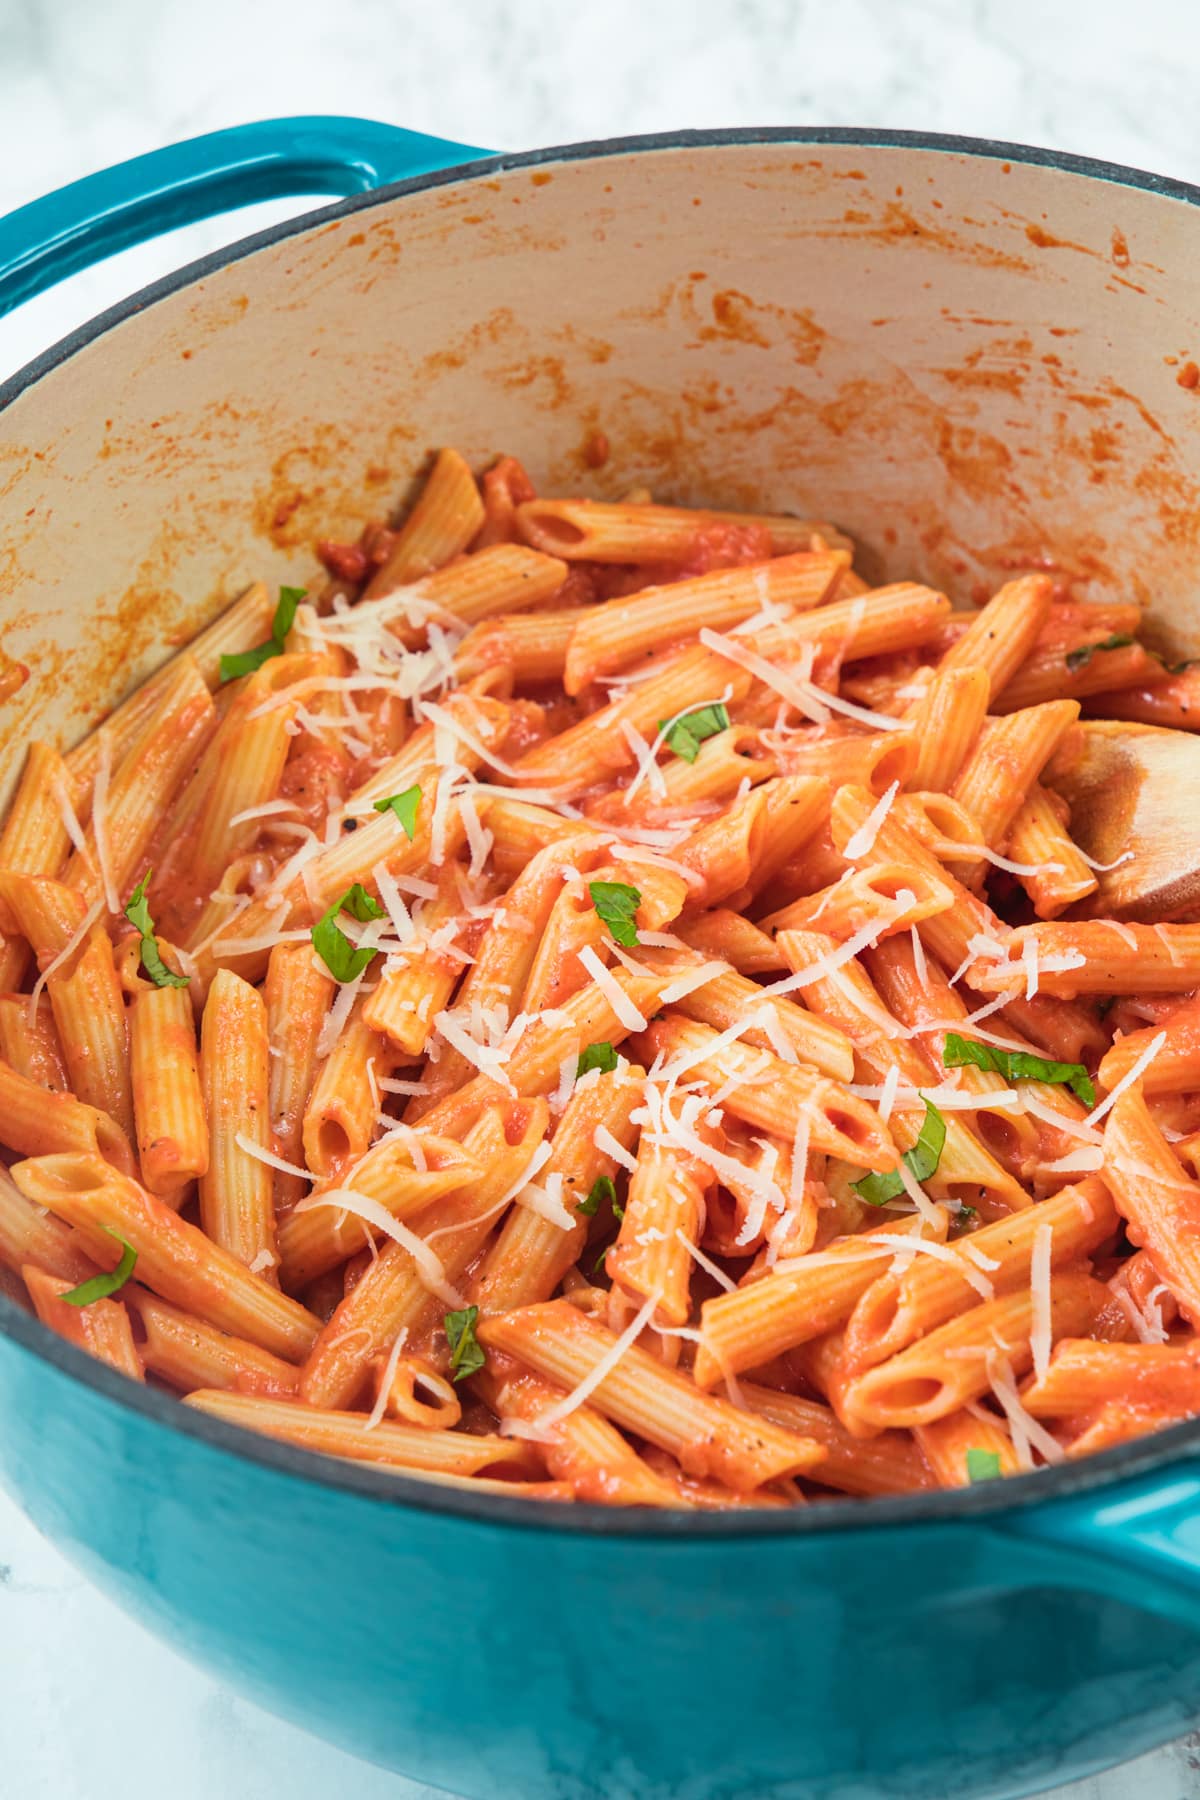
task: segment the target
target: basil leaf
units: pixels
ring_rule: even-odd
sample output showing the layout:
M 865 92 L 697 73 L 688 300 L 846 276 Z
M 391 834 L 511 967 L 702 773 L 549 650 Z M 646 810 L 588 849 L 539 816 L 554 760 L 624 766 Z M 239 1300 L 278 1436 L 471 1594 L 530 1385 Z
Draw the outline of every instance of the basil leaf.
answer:
M 689 763 L 695 763 L 702 741 L 730 727 L 730 719 L 725 705 L 719 702 L 701 707 L 674 720 L 665 732 L 665 741 L 673 752 Z M 659 729 L 663 731 L 666 721 L 659 721 Z
M 131 896 L 124 910 L 124 915 L 140 934 L 140 958 L 142 968 L 157 987 L 187 987 L 190 977 L 175 974 L 165 965 L 159 951 L 146 893 L 153 870 L 148 869 Z
M 973 1483 L 999 1477 L 1001 1472 L 1000 1457 L 998 1453 L 986 1451 L 976 1448 L 969 1448 L 966 1454 L 966 1469 L 969 1483 Z
M 124 1246 L 122 1256 L 114 1269 L 86 1280 L 61 1296 L 66 1303 L 77 1308 L 83 1308 L 120 1290 L 132 1276 L 137 1260 L 137 1253 L 121 1234 L 105 1225 L 104 1230 Z
M 450 1364 L 452 1378 L 456 1383 L 485 1367 L 486 1356 L 476 1337 L 475 1330 L 479 1308 L 473 1305 L 464 1309 L 447 1313 L 444 1317 L 444 1328 L 451 1353 Z
M 589 892 L 595 912 L 609 929 L 614 940 L 623 947 L 633 947 L 639 942 L 635 922 L 636 911 L 641 901 L 640 891 L 636 887 L 616 882 L 594 881 L 589 883 Z
M 576 1205 L 576 1212 L 589 1218 L 595 1216 L 601 1203 L 606 1200 L 615 1207 L 616 1203 L 616 1195 L 615 1184 L 610 1176 L 598 1176 L 594 1182 L 585 1198 Z
M 379 951 L 371 946 L 355 946 L 335 923 L 339 913 L 345 909 L 360 923 L 384 917 L 384 910 L 366 891 L 360 883 L 355 883 L 336 900 L 312 929 L 311 940 L 315 950 L 336 980 L 341 983 L 352 981 L 366 969 Z
M 405 832 L 411 843 L 415 837 L 418 806 L 422 796 L 422 791 L 420 785 L 414 785 L 402 792 L 374 802 L 374 810 L 381 813 L 391 810 Z
M 347 910 L 360 924 L 385 917 L 385 909 L 365 889 L 360 882 L 355 882 L 341 898 L 337 904 L 339 910 Z
M 903 1156 L 903 1161 L 917 1182 L 923 1182 L 935 1173 L 938 1167 L 946 1136 L 945 1120 L 936 1106 L 925 1100 L 925 1116 L 916 1142 Z M 903 1180 L 898 1173 L 872 1173 L 851 1185 L 868 1204 L 879 1206 L 901 1196 L 905 1191 Z
M 307 589 L 282 585 L 272 624 L 272 639 L 281 644 L 293 627 L 299 604 L 307 597 Z
M 273 639 L 269 640 L 245 652 L 239 653 L 223 653 L 220 659 L 219 678 L 221 683 L 253 673 L 266 661 L 282 653 L 282 646 Z
M 617 1066 L 617 1055 L 611 1043 L 606 1041 L 589 1044 L 579 1056 L 576 1074 L 576 1081 L 594 1068 L 604 1072 L 613 1072 Z
M 1107 639 L 1077 647 L 1066 654 L 1064 660 L 1069 671 L 1074 672 L 1088 664 L 1095 653 L 1111 651 L 1130 646 L 1135 642 L 1134 636 L 1127 634 L 1118 633 L 1110 635 Z
M 966 1039 L 955 1033 L 947 1033 L 942 1060 L 945 1067 L 971 1065 L 1000 1074 L 1009 1080 L 1033 1079 L 1066 1086 L 1089 1108 L 1095 1106 L 1095 1089 L 1084 1065 L 1056 1061 L 1023 1051 L 1012 1052 Z
M 252 673 L 268 660 L 284 653 L 287 634 L 292 629 L 299 604 L 306 598 L 306 589 L 281 586 L 279 599 L 273 616 L 271 637 L 265 642 L 245 652 L 223 654 L 220 659 L 219 678 L 221 683 Z

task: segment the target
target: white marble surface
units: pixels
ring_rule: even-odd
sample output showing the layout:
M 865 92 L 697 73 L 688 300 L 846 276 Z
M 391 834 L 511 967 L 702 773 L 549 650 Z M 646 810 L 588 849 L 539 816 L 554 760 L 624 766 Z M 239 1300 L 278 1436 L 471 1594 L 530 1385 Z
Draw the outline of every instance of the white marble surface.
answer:
M 307 112 L 360 113 L 480 145 L 513 148 L 670 127 L 813 122 L 940 130 L 1057 146 L 1200 181 L 1200 8 L 1188 0 L 872 0 L 614 0 L 582 10 L 555 0 L 342 0 L 318 21 L 294 0 L 173 0 L 0 0 L 0 213 L 104 164 L 207 129 L 265 116 Z M 19 1800 L 260 1800 L 419 1800 L 432 1792 L 366 1767 L 276 1722 L 188 1667 L 99 1598 L 1 1497 L 0 1504 L 0 1791 Z M 278 204 L 118 257 L 0 323 L 0 377 L 106 304 L 186 259 L 291 210 Z M 1200 1795 L 1200 1739 L 1059 1792 L 1057 1800 L 1187 1800 Z

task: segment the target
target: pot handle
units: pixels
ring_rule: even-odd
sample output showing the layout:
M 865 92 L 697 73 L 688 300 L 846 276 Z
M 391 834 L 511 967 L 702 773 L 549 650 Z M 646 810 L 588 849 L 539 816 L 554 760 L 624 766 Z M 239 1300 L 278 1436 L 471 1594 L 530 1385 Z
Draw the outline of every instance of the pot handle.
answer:
M 382 123 L 348 117 L 303 116 L 262 121 L 216 131 L 125 161 L 43 196 L 0 219 L 0 316 L 76 272 L 123 249 L 184 225 L 263 200 L 319 193 L 340 197 L 467 162 L 492 153 Z
M 1200 1464 L 1189 1459 L 1134 1477 L 1114 1487 L 1102 1487 L 1064 1499 L 1028 1506 L 1005 1517 L 1001 1530 L 1065 1555 L 1064 1572 L 1069 1566 L 1080 1586 L 1108 1591 L 1154 1613 L 1169 1617 L 1196 1630 L 1200 1629 Z

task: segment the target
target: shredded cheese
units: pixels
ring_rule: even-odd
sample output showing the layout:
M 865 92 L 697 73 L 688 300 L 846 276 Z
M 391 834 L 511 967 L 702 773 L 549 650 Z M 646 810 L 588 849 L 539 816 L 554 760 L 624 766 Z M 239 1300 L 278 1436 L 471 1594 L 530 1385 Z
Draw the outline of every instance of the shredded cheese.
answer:
M 1149 1065 L 1161 1052 L 1167 1041 L 1167 1031 L 1159 1031 L 1123 1076 L 1119 1079 L 1105 1099 L 1098 1104 L 1087 1116 L 1085 1124 L 1094 1125 L 1107 1114 L 1121 1095 L 1142 1076 Z
M 79 925 L 63 948 L 40 973 L 29 996 L 27 1016 L 30 1027 L 35 1023 L 40 995 L 48 979 L 65 963 L 71 958 L 98 919 L 105 903 L 99 897 L 87 910 Z
M 577 959 L 609 1003 L 617 1021 L 629 1031 L 641 1031 L 646 1029 L 647 1021 L 627 994 L 611 971 L 602 961 L 593 946 L 584 944 L 577 952 Z
M 615 1341 L 598 1360 L 579 1384 L 561 1400 L 542 1412 L 533 1423 L 542 1432 L 549 1430 L 586 1402 L 612 1371 L 631 1347 L 649 1322 L 661 1298 L 661 1289 L 654 1289 Z
M 830 977 L 845 964 L 853 960 L 862 949 L 874 946 L 883 930 L 883 922 L 876 920 L 866 924 L 833 950 L 823 954 L 813 963 L 787 977 L 765 987 L 761 991 L 764 996 L 778 997 Z
M 721 1289 L 726 1292 L 736 1292 L 736 1283 L 695 1245 L 680 1228 L 676 1227 L 674 1235 L 695 1261 L 699 1267 L 709 1274 Z
M 564 1180 L 562 1171 L 553 1171 L 546 1179 L 544 1186 L 530 1180 L 513 1197 L 516 1204 L 531 1211 L 564 1231 L 571 1231 L 579 1221 L 567 1208 L 562 1199 Z
M 987 1367 L 991 1388 L 1008 1421 L 1018 1462 L 1024 1471 L 1035 1468 L 1031 1450 L 1036 1449 L 1049 1464 L 1063 1460 L 1063 1449 L 1042 1424 L 1029 1413 L 1021 1401 L 1011 1365 L 1007 1358 L 993 1350 L 988 1356 Z
M 595 1148 L 631 1173 L 635 1173 L 638 1167 L 636 1158 L 619 1142 L 606 1125 L 600 1124 L 595 1127 L 592 1140 Z
M 234 1142 L 244 1153 L 280 1172 L 297 1176 L 310 1184 L 315 1178 L 310 1171 L 290 1162 L 255 1142 L 243 1132 L 239 1131 L 235 1135 Z
M 1026 998 L 1031 1001 L 1038 992 L 1040 971 L 1038 957 L 1038 949 L 1036 939 L 1031 935 L 1024 941 L 1022 958 L 1025 970 L 1026 990 Z
M 985 1273 L 962 1256 L 958 1246 L 950 1246 L 938 1240 L 922 1237 L 914 1233 L 901 1235 L 893 1233 L 873 1232 L 870 1240 L 909 1258 L 914 1253 L 926 1255 L 955 1269 L 985 1301 L 995 1297 L 995 1287 Z
M 406 1225 L 394 1218 L 380 1202 L 348 1188 L 325 1189 L 298 1202 L 294 1210 L 298 1213 L 324 1206 L 354 1214 L 399 1244 L 410 1254 L 422 1284 L 449 1308 L 458 1309 L 464 1305 L 464 1298 L 449 1280 L 444 1265 L 429 1245 Z
M 396 1374 L 400 1357 L 408 1335 L 408 1328 L 404 1325 L 398 1332 L 379 1380 L 378 1390 L 373 1407 L 367 1421 L 365 1429 L 372 1430 L 382 1421 Z
M 54 770 L 51 782 L 51 789 L 69 840 L 88 865 L 94 867 L 93 859 L 79 820 L 71 801 L 61 769 Z
M 727 962 L 713 960 L 701 963 L 685 971 L 660 992 L 659 1001 L 665 1005 L 671 1005 L 731 971 Z M 641 942 L 647 942 L 647 934 L 640 933 Z
M 899 780 L 894 780 L 861 826 L 857 828 L 847 841 L 843 853 L 847 861 L 854 862 L 867 855 L 873 848 L 879 832 L 899 791 Z

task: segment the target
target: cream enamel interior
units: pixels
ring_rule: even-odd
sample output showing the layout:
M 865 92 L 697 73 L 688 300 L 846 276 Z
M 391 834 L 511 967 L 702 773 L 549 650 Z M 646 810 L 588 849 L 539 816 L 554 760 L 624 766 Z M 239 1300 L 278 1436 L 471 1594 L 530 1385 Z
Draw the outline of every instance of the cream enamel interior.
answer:
M 33 675 L 0 712 L 0 780 L 8 787 L 31 735 L 70 743 L 252 579 L 304 581 L 317 573 L 311 543 L 394 508 L 437 446 L 453 442 L 477 463 L 510 449 L 548 489 L 610 496 L 644 483 L 660 498 L 791 511 L 836 520 L 866 546 L 871 574 L 929 579 L 966 604 L 1020 567 L 1043 566 L 1088 578 L 1080 597 L 1144 599 L 1161 634 L 1180 650 L 1200 644 L 1200 391 L 1178 380 L 1200 348 L 1200 215 L 1186 200 L 1058 168 L 930 147 L 717 142 L 554 160 L 386 197 L 268 244 L 136 311 L 35 381 L 0 416 L 0 641 Z M 608 435 L 612 456 L 600 471 L 587 468 L 582 447 L 595 429 Z

